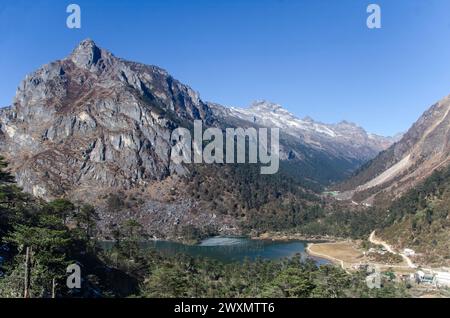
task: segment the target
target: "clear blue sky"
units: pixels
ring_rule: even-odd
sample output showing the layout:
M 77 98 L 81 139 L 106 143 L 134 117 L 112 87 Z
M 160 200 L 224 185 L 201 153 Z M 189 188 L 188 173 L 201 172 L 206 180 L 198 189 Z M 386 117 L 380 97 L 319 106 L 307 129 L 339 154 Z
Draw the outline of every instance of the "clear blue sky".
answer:
M 406 130 L 430 105 L 450 93 L 450 1 L 446 0 L 253 0 L 161 0 L 157 1 L 79 0 L 64 1 L 50 0 L 1 0 L 0 5 L 0 105 L 5 106 L 11 104 L 16 88 L 25 75 L 41 65 L 68 55 L 80 40 L 89 37 L 118 56 L 163 67 L 175 77 L 200 92 L 203 99 L 233 106 L 246 106 L 256 99 L 265 99 L 279 103 L 298 116 L 310 116 L 317 120 L 330 123 L 346 119 L 357 123 L 372 132 L 389 135 Z M 366 26 L 366 6 L 371 3 L 378 3 L 382 9 L 382 30 L 369 30 Z M 66 29 L 66 5 L 76 3 L 82 7 L 82 30 Z

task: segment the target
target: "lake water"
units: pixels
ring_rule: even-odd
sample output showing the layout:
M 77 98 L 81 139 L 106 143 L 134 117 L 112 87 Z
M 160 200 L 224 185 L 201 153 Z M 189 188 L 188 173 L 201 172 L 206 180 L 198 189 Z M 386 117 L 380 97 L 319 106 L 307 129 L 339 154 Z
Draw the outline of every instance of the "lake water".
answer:
M 151 241 L 143 243 L 143 248 L 154 248 L 163 253 L 173 254 L 182 253 L 194 256 L 200 256 L 212 258 L 224 262 L 242 261 L 246 259 L 253 260 L 259 259 L 274 260 L 292 257 L 299 253 L 304 258 L 310 258 L 316 261 L 317 265 L 331 263 L 327 260 L 309 256 L 305 252 L 307 242 L 303 241 L 283 241 L 277 242 L 265 240 L 253 240 L 248 238 L 232 237 L 213 237 L 204 240 L 196 245 L 188 245 L 166 241 Z

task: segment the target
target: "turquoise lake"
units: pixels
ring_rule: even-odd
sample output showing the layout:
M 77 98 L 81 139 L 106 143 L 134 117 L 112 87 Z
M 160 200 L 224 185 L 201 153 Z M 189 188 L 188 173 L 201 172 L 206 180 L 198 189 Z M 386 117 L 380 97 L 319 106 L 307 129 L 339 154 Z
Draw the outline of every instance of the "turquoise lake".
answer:
M 223 262 L 244 261 L 245 259 L 252 260 L 260 259 L 265 260 L 276 260 L 286 258 L 290 258 L 298 254 L 304 259 L 309 258 L 315 260 L 318 265 L 331 263 L 324 259 L 308 256 L 305 251 L 307 244 L 305 241 L 283 241 L 253 240 L 248 238 L 236 237 L 213 237 L 204 240 L 196 245 L 187 245 L 179 243 L 166 241 L 149 241 L 142 244 L 142 248 L 153 248 L 165 254 L 174 254 L 181 253 L 193 256 L 200 256 L 215 259 Z M 110 247 L 113 243 L 104 243 L 106 248 Z

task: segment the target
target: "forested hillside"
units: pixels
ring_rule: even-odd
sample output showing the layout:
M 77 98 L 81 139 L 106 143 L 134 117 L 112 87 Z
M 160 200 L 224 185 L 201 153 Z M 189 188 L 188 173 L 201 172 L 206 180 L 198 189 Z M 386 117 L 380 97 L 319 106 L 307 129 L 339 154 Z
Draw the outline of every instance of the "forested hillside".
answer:
M 400 247 L 408 247 L 413 249 L 422 254 L 420 259 L 427 264 L 433 263 L 441 265 L 450 265 L 450 166 L 442 170 L 437 171 L 425 181 L 409 191 L 401 198 L 395 201 L 389 208 L 387 212 L 387 216 L 382 226 L 384 227 L 383 235 L 387 240 Z
M 216 211 L 221 216 L 228 216 L 239 222 L 244 234 L 251 235 L 265 232 L 280 231 L 287 233 L 300 233 L 306 236 L 328 236 L 346 238 L 365 238 L 382 223 L 386 215 L 382 210 L 368 209 L 343 202 L 336 201 L 321 194 L 323 188 L 313 182 L 298 178 L 291 171 L 291 166 L 282 165 L 278 174 L 274 175 L 260 175 L 258 165 L 225 165 L 219 166 L 211 165 L 197 166 L 185 180 L 188 196 L 192 197 L 199 202 L 200 209 Z M 194 232 L 201 236 L 201 228 Z
M 238 297 L 309 298 L 375 297 L 408 297 L 407 289 L 402 285 L 396 285 L 383 278 L 382 289 L 369 289 L 364 281 L 367 273 L 361 272 L 350 274 L 333 265 L 327 265 L 319 267 L 312 261 L 303 262 L 297 257 L 282 261 L 262 261 L 226 264 L 204 259 L 195 259 L 179 256 L 166 258 L 154 258 L 150 266 L 151 270 L 148 278 L 141 291 L 141 296 L 146 297 L 213 297 L 234 298 Z
M 29 195 L 24 193 L 14 184 L 13 179 L 9 173 L 5 171 L 6 163 L 0 158 L 0 261 L 0 297 L 23 297 L 26 288 L 29 297 L 95 297 L 105 295 L 125 296 L 133 292 L 137 286 L 136 281 L 121 271 L 109 268 L 98 256 L 98 251 L 95 238 L 95 209 L 87 205 L 78 206 L 66 200 L 58 200 L 47 203 L 38 200 Z M 82 269 L 84 282 L 81 289 L 69 290 L 66 286 L 66 267 L 71 264 L 79 264 Z M 29 283 L 25 289 L 25 279 L 27 275 Z M 26 262 L 26 250 L 30 261 Z
M 247 233 L 252 229 L 257 231 L 291 229 L 302 223 L 307 215 L 312 214 L 314 209 L 319 208 L 323 203 L 318 195 L 321 187 L 313 183 L 293 178 L 282 168 L 278 174 L 272 175 L 261 175 L 259 166 L 250 164 L 237 164 L 235 165 L 206 165 L 193 167 L 193 172 L 187 179 L 187 193 L 201 204 L 202 209 L 216 211 L 220 214 L 226 215 L 238 220 L 240 225 Z M 316 191 L 310 190 L 315 188 Z
M 168 255 L 140 248 L 140 241 L 147 239 L 141 225 L 135 221 L 129 220 L 113 231 L 114 244 L 111 250 L 101 250 L 96 239 L 95 209 L 87 205 L 80 206 L 61 199 L 46 204 L 24 193 L 14 185 L 14 179 L 5 171 L 6 163 L 0 160 L 0 297 L 23 297 L 26 289 L 29 298 L 66 297 L 123 297 L 127 296 L 150 297 L 372 297 L 395 297 L 408 295 L 404 285 L 396 285 L 384 279 L 382 289 L 369 289 L 365 283 L 366 272 L 349 274 L 337 267 L 329 265 L 319 267 L 313 262 L 305 262 L 296 257 L 290 260 L 274 261 L 262 261 L 227 264 L 205 258 L 197 258 L 181 255 Z M 69 264 L 78 264 L 82 270 L 82 289 L 67 289 L 66 284 L 66 269 Z M 25 277 L 29 277 L 29 284 L 25 284 Z M 26 263 L 26 250 L 30 259 Z

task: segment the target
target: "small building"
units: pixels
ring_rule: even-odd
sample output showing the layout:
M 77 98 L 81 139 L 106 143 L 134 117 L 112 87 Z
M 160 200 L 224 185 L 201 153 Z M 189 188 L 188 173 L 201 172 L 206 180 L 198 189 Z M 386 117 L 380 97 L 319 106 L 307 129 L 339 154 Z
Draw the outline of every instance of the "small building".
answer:
M 450 273 L 448 272 L 436 272 L 435 278 L 435 282 L 436 286 L 441 287 L 450 287 Z
M 435 275 L 431 273 L 426 273 L 420 270 L 415 275 L 417 283 L 426 284 L 434 284 L 435 282 Z
M 368 271 L 369 267 L 369 265 L 368 264 L 360 263 L 359 264 L 355 264 L 351 267 L 355 270 L 359 270 Z
M 409 257 L 411 256 L 415 256 L 415 251 L 411 249 L 407 248 L 406 247 L 403 251 L 403 253 L 404 255 Z

